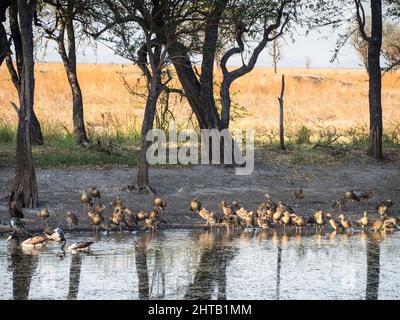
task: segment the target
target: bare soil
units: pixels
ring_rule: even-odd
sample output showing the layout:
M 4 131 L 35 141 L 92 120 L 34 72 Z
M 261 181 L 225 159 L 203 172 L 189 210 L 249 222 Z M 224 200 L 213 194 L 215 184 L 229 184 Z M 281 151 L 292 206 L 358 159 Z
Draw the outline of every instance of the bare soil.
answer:
M 347 189 L 352 189 L 357 192 L 362 192 L 372 188 L 375 193 L 368 206 L 370 212 L 375 214 L 375 207 L 379 200 L 390 198 L 395 202 L 393 213 L 400 207 L 398 200 L 400 193 L 399 177 L 400 173 L 398 161 L 377 162 L 373 161 L 358 161 L 354 159 L 345 163 L 329 165 L 286 165 L 257 163 L 253 174 L 249 176 L 236 176 L 233 168 L 224 168 L 217 166 L 197 166 L 173 169 L 151 168 L 150 173 L 151 184 L 167 202 L 167 209 L 164 217 L 167 223 L 166 227 L 188 227 L 199 226 L 203 221 L 187 209 L 192 198 L 197 197 L 205 207 L 219 213 L 218 203 L 223 200 L 230 201 L 236 200 L 245 208 L 255 210 L 260 202 L 264 200 L 264 193 L 268 191 L 274 200 L 282 200 L 292 205 L 301 214 L 307 216 L 316 208 L 331 210 L 332 201 L 337 198 Z M 46 206 L 50 209 L 51 216 L 48 222 L 50 226 L 58 226 L 66 228 L 65 213 L 70 209 L 78 215 L 81 229 L 90 228 L 87 216 L 79 200 L 83 189 L 88 189 L 95 185 L 102 191 L 102 201 L 107 204 L 107 216 L 111 214 L 112 210 L 109 204 L 116 195 L 120 194 L 125 206 L 129 207 L 133 212 L 152 209 L 154 195 L 142 195 L 121 190 L 134 182 L 136 169 L 130 168 L 113 167 L 90 169 L 81 168 L 61 169 L 37 169 L 37 177 L 39 188 L 39 208 Z M 6 200 L 11 187 L 14 171 L 13 167 L 0 167 L 0 223 L 6 224 L 9 220 Z M 364 208 L 364 203 L 346 204 L 345 211 L 350 216 L 360 215 Z M 40 228 L 36 210 L 25 210 L 26 218 L 37 221 L 31 228 Z M 299 205 L 294 198 L 293 192 L 301 187 L 307 196 Z

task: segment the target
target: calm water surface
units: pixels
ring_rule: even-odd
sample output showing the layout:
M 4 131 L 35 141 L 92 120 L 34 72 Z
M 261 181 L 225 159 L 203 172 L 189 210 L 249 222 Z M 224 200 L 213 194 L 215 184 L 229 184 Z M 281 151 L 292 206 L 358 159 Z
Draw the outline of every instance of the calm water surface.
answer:
M 82 240 L 96 240 L 90 253 L 75 255 L 63 254 L 58 246 L 50 243 L 45 250 L 22 250 L 5 242 L 5 235 L 0 237 L 0 299 L 400 299 L 400 274 L 398 270 L 400 263 L 400 232 L 385 236 L 378 234 L 285 235 L 269 232 L 226 232 L 221 230 L 212 232 L 187 230 L 165 230 L 154 234 L 144 233 L 116 234 L 94 238 L 92 234 L 81 234 L 67 235 L 69 243 Z

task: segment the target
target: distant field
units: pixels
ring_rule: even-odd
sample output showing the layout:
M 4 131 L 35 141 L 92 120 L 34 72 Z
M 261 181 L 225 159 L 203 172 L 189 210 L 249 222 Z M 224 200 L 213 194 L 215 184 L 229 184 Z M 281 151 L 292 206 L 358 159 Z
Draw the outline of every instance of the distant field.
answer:
M 256 128 L 256 139 L 266 143 L 276 143 L 278 136 L 278 104 L 277 97 L 280 93 L 281 73 L 286 75 L 285 110 L 286 135 L 289 143 L 303 143 L 318 139 L 323 135 L 342 134 L 342 141 L 352 143 L 365 140 L 368 134 L 368 88 L 367 75 L 364 70 L 339 69 L 321 69 L 281 68 L 276 76 L 270 68 L 256 68 L 252 73 L 238 80 L 233 86 L 233 100 L 236 106 L 236 117 L 232 123 L 232 128 Z M 144 98 L 130 94 L 124 84 L 122 77 L 131 85 L 136 85 L 141 72 L 133 66 L 91 64 L 78 66 L 79 77 L 84 97 L 85 117 L 90 137 L 116 137 L 120 140 L 136 141 L 144 109 Z M 64 135 L 72 131 L 71 96 L 62 64 L 36 64 L 36 82 L 35 109 L 46 136 L 50 137 Z M 383 111 L 385 140 L 398 145 L 400 138 L 400 73 L 390 73 L 383 76 Z M 16 113 L 10 106 L 10 100 L 17 101 L 15 90 L 10 81 L 7 69 L 3 65 L 0 69 L 0 127 L 7 127 L 9 136 L 5 133 L 0 134 L 0 141 L 10 140 L 16 125 Z M 170 105 L 175 116 L 182 128 L 186 127 L 191 114 L 190 108 L 176 96 L 172 96 Z M 136 89 L 143 92 L 143 82 L 139 82 Z M 216 83 L 220 82 L 220 74 L 216 75 Z

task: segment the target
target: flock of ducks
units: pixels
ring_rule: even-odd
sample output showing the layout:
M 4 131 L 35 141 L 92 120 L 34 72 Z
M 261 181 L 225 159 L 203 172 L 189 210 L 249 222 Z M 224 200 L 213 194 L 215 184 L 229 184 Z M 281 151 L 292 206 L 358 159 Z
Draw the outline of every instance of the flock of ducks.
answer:
M 331 212 L 325 212 L 320 209 L 314 210 L 312 216 L 307 218 L 297 213 L 293 208 L 282 201 L 274 202 L 269 194 L 265 192 L 265 201 L 261 202 L 256 211 L 250 211 L 241 206 L 235 201 L 231 202 L 221 201 L 219 205 L 222 216 L 203 207 L 199 199 L 195 198 L 190 202 L 189 210 L 200 216 L 206 223 L 206 227 L 225 226 L 228 230 L 236 228 L 258 228 L 262 230 L 279 227 L 285 228 L 295 228 L 296 233 L 301 231 L 303 227 L 314 226 L 318 232 L 325 229 L 326 225 L 334 231 L 350 232 L 356 228 L 377 232 L 391 232 L 400 226 L 400 217 L 389 216 L 389 211 L 393 206 L 393 202 L 389 199 L 379 202 L 376 208 L 378 215 L 378 219 L 372 221 L 367 210 L 368 202 L 374 195 L 373 190 L 357 195 L 354 191 L 350 190 L 344 193 L 342 197 L 334 201 Z M 127 207 L 123 203 L 119 195 L 109 204 L 113 211 L 107 220 L 105 217 L 106 205 L 102 203 L 100 190 L 94 186 L 89 192 L 84 190 L 81 195 L 80 200 L 96 235 L 101 228 L 108 233 L 116 228 L 121 233 L 125 227 L 129 230 L 137 226 L 142 230 L 149 230 L 153 232 L 158 228 L 159 224 L 166 223 L 163 217 L 167 202 L 158 197 L 154 199 L 153 208 L 150 212 L 141 211 L 135 214 Z M 48 242 L 60 243 L 63 251 L 67 241 L 63 230 L 58 227 L 54 229 L 48 227 L 47 221 L 50 216 L 49 208 L 44 208 L 37 214 L 43 225 L 43 234 L 33 236 L 26 227 L 23 210 L 13 201 L 9 203 L 12 231 L 7 240 L 20 242 L 20 238 L 25 238 L 20 245 L 25 248 L 44 248 Z M 345 215 L 343 208 L 347 202 L 360 202 L 362 199 L 365 203 L 365 210 L 362 216 L 357 221 L 352 221 Z M 72 253 L 84 251 L 88 251 L 94 241 L 81 241 L 70 245 L 67 249 Z M 78 217 L 71 211 L 67 211 L 65 218 L 70 230 L 79 224 Z M 302 201 L 305 197 L 303 190 L 299 189 L 293 193 L 298 202 Z M 334 214 L 338 214 L 335 220 Z
M 101 228 L 108 233 L 116 228 L 122 233 L 123 227 L 130 229 L 138 225 L 143 230 L 149 229 L 154 232 L 160 223 L 165 223 L 161 216 L 166 207 L 166 202 L 160 198 L 154 199 L 154 209 L 149 212 L 140 211 L 135 216 L 130 209 L 124 206 L 118 194 L 110 205 L 113 209 L 112 213 L 107 222 L 105 218 L 106 205 L 102 203 L 100 191 L 97 187 L 94 187 L 88 192 L 84 190 L 81 195 L 80 200 L 83 205 L 88 217 L 89 223 L 93 227 L 93 231 L 97 234 Z M 42 221 L 43 230 L 42 234 L 34 236 L 29 232 L 24 223 L 33 221 L 25 219 L 22 209 L 14 200 L 9 205 L 11 220 L 11 227 L 13 230 L 6 241 L 15 241 L 19 244 L 21 238 L 26 239 L 21 242 L 21 247 L 26 248 L 34 248 L 39 249 L 45 247 L 48 242 L 61 243 L 61 249 L 64 250 L 66 245 L 66 239 L 64 231 L 58 227 L 54 229 L 48 227 L 47 219 L 51 216 L 47 206 L 38 212 L 38 218 Z M 84 251 L 88 251 L 94 242 L 92 241 L 80 241 L 69 246 L 67 250 L 73 253 Z M 76 214 L 69 210 L 66 214 L 65 219 L 70 229 L 80 224 Z
M 302 228 L 308 226 L 315 226 L 316 230 L 322 231 L 327 224 L 334 232 L 345 231 L 343 232 L 351 231 L 357 228 L 377 232 L 389 232 L 399 228 L 400 222 L 400 217 L 389 217 L 389 211 L 393 204 L 392 200 L 389 199 L 381 201 L 376 208 L 379 217 L 373 222 L 369 216 L 368 211 L 364 211 L 363 215 L 360 219 L 353 221 L 346 217 L 343 208 L 346 203 L 350 201 L 355 202 L 365 201 L 365 210 L 368 206 L 368 202 L 374 195 L 373 190 L 357 195 L 354 191 L 350 190 L 344 193 L 344 195 L 334 202 L 332 206 L 333 212 L 325 212 L 320 209 L 314 210 L 311 217 L 306 218 L 296 213 L 294 209 L 282 201 L 274 202 L 268 193 L 265 194 L 265 201 L 260 203 L 256 211 L 251 211 L 247 210 L 234 201 L 230 204 L 223 200 L 219 205 L 222 211 L 222 217 L 218 219 L 215 213 L 206 209 L 197 198 L 193 199 L 190 204 L 190 210 L 197 213 L 200 217 L 206 221 L 206 225 L 212 227 L 218 224 L 225 225 L 228 229 L 235 228 L 259 228 L 263 230 L 281 226 L 285 229 L 290 227 L 294 227 L 296 232 L 301 232 Z M 305 198 L 305 194 L 301 188 L 294 192 L 294 196 L 299 202 Z M 335 211 L 337 211 L 337 220 L 334 216 Z

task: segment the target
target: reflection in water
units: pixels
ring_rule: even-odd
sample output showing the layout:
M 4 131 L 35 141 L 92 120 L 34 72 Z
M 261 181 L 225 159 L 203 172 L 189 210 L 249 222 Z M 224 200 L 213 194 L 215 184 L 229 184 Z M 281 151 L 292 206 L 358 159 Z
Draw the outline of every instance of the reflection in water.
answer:
M 222 230 L 206 231 L 194 230 L 167 230 L 154 233 L 133 233 L 100 238 L 93 247 L 91 254 L 71 255 L 67 252 L 66 259 L 60 259 L 59 247 L 49 245 L 45 250 L 39 251 L 32 250 L 25 252 L 6 243 L 5 238 L 0 240 L 0 299 L 79 299 L 259 299 L 399 299 L 400 275 L 393 271 L 400 262 L 400 257 L 395 254 L 400 245 L 400 232 L 385 236 L 377 233 L 330 234 L 324 233 L 305 235 L 294 234 L 290 232 L 226 232 Z M 79 234 L 70 237 L 69 241 L 80 241 L 87 238 L 89 234 Z M 116 281 L 116 276 L 125 282 Z
M 149 240 L 149 234 L 142 234 L 137 241 L 137 243 L 135 246 L 135 256 L 136 270 L 138 279 L 138 283 L 139 299 L 142 300 L 149 300 L 149 277 L 147 265 L 147 244 Z
M 185 296 L 185 299 L 211 299 L 215 287 L 217 290 L 217 299 L 223 300 L 227 298 L 226 293 L 226 270 L 229 262 L 234 256 L 235 251 L 230 244 L 233 238 L 233 233 L 220 233 L 208 232 L 199 235 L 198 245 L 201 249 L 201 254 L 200 261 L 197 268 L 193 282 L 188 285 Z
M 279 300 L 280 298 L 280 283 L 281 279 L 280 275 L 281 271 L 282 250 L 281 240 L 279 239 L 280 240 L 276 241 L 277 247 L 277 265 L 276 288 L 276 300 Z
M 366 292 L 366 300 L 377 300 L 378 298 L 379 287 L 380 267 L 380 240 L 376 238 L 368 241 L 367 244 L 366 257 L 367 255 L 367 271 Z M 374 237 L 378 237 L 375 234 Z
M 29 294 L 33 273 L 34 274 L 38 261 L 38 256 L 39 252 L 35 250 L 31 250 L 22 252 L 21 248 L 13 246 L 9 248 L 8 254 L 8 258 L 10 263 L 9 265 L 12 271 L 13 291 L 13 300 L 28 300 Z
M 78 294 L 79 290 L 80 279 L 82 262 L 83 254 L 73 254 L 71 260 L 69 276 L 69 283 L 68 300 L 73 300 L 77 299 Z

